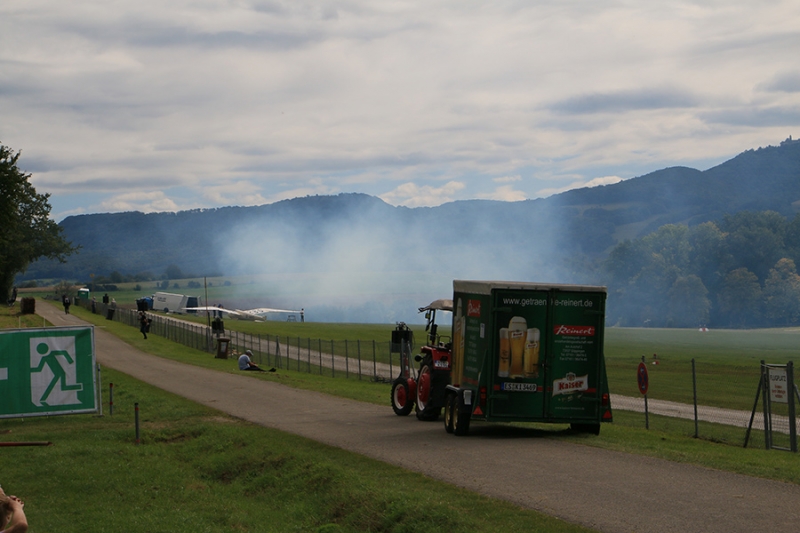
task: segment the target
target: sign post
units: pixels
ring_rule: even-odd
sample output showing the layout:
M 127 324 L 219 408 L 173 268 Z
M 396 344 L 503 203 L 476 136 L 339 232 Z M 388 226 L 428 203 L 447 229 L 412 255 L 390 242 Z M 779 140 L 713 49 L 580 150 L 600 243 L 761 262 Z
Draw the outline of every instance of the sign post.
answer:
M 96 381 L 93 327 L 32 328 L 0 331 L 0 395 L 4 400 L 0 405 L 0 418 L 23 417 L 97 412 L 98 408 Z
M 637 380 L 640 393 L 644 396 L 645 410 L 646 429 L 649 429 L 649 416 L 647 395 L 649 384 L 648 370 L 645 361 L 645 357 L 642 355 L 642 362 L 638 365 L 637 374 Z

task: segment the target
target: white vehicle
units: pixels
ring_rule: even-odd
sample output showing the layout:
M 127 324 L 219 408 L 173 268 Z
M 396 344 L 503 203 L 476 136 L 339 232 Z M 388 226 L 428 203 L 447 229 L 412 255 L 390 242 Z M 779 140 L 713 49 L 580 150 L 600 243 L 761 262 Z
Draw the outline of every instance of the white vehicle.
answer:
M 166 312 L 181 313 L 188 308 L 195 308 L 202 302 L 200 297 L 178 294 L 162 292 L 156 292 L 153 296 L 153 309 Z

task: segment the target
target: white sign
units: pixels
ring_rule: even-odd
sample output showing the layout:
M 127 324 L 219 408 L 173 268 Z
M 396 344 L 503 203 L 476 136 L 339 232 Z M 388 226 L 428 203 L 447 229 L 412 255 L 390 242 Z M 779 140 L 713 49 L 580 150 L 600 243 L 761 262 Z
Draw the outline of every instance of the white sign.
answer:
M 787 375 L 785 367 L 767 367 L 767 374 L 769 382 L 770 396 L 770 401 L 774 403 L 781 403 L 788 404 L 789 394 L 787 383 Z

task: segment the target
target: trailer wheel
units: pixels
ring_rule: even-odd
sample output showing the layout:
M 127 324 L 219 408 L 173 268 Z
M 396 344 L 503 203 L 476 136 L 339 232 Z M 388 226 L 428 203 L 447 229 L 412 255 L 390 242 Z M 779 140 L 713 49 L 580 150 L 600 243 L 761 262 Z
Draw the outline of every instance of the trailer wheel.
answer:
M 600 424 L 571 423 L 570 428 L 574 431 L 580 433 L 586 433 L 595 435 L 599 435 L 600 431 Z
M 457 436 L 465 436 L 468 434 L 471 416 L 471 413 L 468 407 L 465 410 L 463 403 L 463 397 L 460 393 L 455 406 L 454 427 L 454 434 Z
M 419 420 L 428 421 L 434 421 L 438 419 L 440 415 L 441 408 L 435 408 L 430 405 L 432 378 L 431 367 L 427 364 L 422 364 L 417 381 L 416 402 L 416 415 Z
M 455 417 L 457 406 L 457 396 L 453 393 L 449 393 L 447 396 L 444 411 L 444 425 L 446 432 L 451 434 L 454 432 L 455 422 Z
M 399 378 L 393 382 L 391 393 L 391 402 L 393 410 L 397 416 L 405 416 L 409 415 L 413 407 L 414 403 L 410 396 L 408 385 L 404 379 Z

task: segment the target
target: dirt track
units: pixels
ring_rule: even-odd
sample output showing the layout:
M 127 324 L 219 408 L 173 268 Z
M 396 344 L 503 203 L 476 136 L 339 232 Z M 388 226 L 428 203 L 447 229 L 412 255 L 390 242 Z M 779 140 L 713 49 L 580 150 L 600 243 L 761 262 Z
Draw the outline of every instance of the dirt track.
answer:
M 709 532 L 796 531 L 800 522 L 800 486 L 754 478 L 694 466 L 567 443 L 551 438 L 542 438 L 537 432 L 475 423 L 466 439 L 446 434 L 440 423 L 422 423 L 413 417 L 397 418 L 388 406 L 377 406 L 295 389 L 245 375 L 227 374 L 177 363 L 144 354 L 98 327 L 94 329 L 98 363 L 176 394 L 258 424 L 293 433 L 409 469 L 452 484 L 606 532 Z M 79 325 L 83 321 L 39 300 L 36 311 L 56 325 Z

